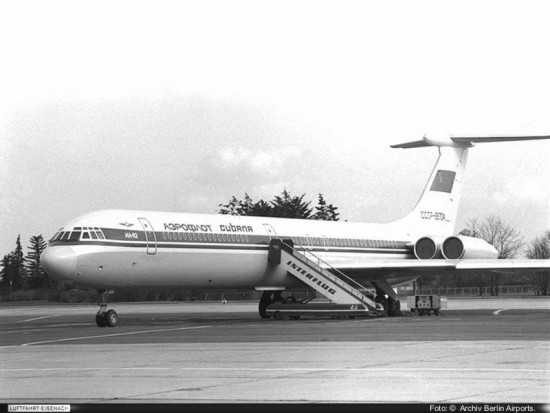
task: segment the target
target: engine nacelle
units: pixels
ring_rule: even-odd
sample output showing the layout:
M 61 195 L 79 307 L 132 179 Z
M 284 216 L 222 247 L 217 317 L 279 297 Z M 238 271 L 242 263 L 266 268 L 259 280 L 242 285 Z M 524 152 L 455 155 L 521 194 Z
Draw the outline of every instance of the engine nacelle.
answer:
M 423 260 L 438 258 L 441 258 L 440 249 L 441 251 L 441 244 L 443 239 L 441 237 L 428 236 L 418 239 L 414 245 L 414 253 L 417 258 Z
M 443 242 L 442 251 L 444 258 L 449 259 L 496 259 L 499 255 L 495 247 L 488 243 L 483 239 L 458 235 L 449 237 Z

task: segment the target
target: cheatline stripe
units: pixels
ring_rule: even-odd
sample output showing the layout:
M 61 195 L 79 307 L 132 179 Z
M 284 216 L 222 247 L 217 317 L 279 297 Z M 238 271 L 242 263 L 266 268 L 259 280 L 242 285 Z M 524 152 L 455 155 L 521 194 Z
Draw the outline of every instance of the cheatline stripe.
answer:
M 201 249 L 224 250 L 236 250 L 234 249 L 264 251 L 268 250 L 268 245 L 253 245 L 228 243 L 228 244 L 191 243 L 189 242 L 185 243 L 181 242 L 175 243 L 157 242 L 156 247 L 170 249 Z M 316 253 L 325 253 L 330 252 L 334 253 L 389 254 L 410 254 L 410 250 L 402 249 L 363 248 L 350 248 L 330 247 L 328 250 L 321 247 L 307 250 Z M 147 242 L 102 241 L 76 241 L 74 242 L 53 242 L 51 246 L 78 246 L 93 245 L 132 248 L 147 248 Z M 155 243 L 150 243 L 148 248 L 155 249 Z M 302 250 L 297 249 L 298 253 Z

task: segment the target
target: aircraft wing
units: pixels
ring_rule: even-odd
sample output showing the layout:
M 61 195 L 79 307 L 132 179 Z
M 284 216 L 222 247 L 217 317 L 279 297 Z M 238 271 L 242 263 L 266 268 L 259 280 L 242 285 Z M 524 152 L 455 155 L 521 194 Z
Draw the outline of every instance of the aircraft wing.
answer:
M 442 274 L 462 274 L 491 271 L 500 272 L 550 272 L 550 260 L 546 259 L 539 260 L 533 259 L 476 259 L 454 260 L 435 259 L 433 260 L 373 260 L 358 262 L 330 262 L 331 266 L 343 272 L 348 275 L 357 277 L 373 275 L 394 275 L 398 273 L 417 274 L 418 276 L 433 273 Z

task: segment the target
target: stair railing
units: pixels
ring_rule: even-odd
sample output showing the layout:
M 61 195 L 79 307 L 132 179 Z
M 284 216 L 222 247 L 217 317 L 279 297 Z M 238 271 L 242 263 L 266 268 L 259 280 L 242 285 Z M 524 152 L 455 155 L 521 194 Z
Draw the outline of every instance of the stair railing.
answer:
M 341 271 L 337 269 L 301 245 L 295 244 L 301 248 L 301 250 L 299 250 L 285 242 L 281 241 L 283 245 L 292 252 L 296 252 L 309 264 L 318 267 L 322 275 L 329 279 L 340 286 L 349 293 L 360 299 L 363 304 L 376 308 L 374 304 L 365 301 L 365 297 L 373 302 L 376 296 L 377 295 Z M 335 273 L 339 276 L 334 275 L 332 272 L 327 270 L 326 267 L 330 268 Z M 362 292 L 363 291 L 368 292 L 368 296 Z M 308 258 L 307 255 L 311 256 L 313 260 Z

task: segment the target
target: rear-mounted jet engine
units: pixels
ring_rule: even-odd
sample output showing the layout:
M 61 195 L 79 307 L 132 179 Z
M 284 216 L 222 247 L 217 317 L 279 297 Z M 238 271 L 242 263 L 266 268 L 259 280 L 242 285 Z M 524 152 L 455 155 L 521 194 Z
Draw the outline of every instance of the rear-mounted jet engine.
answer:
M 491 245 L 484 240 L 479 238 L 464 236 L 450 236 L 443 242 L 442 251 L 444 258 L 449 259 L 496 259 L 498 256 L 498 251 Z

